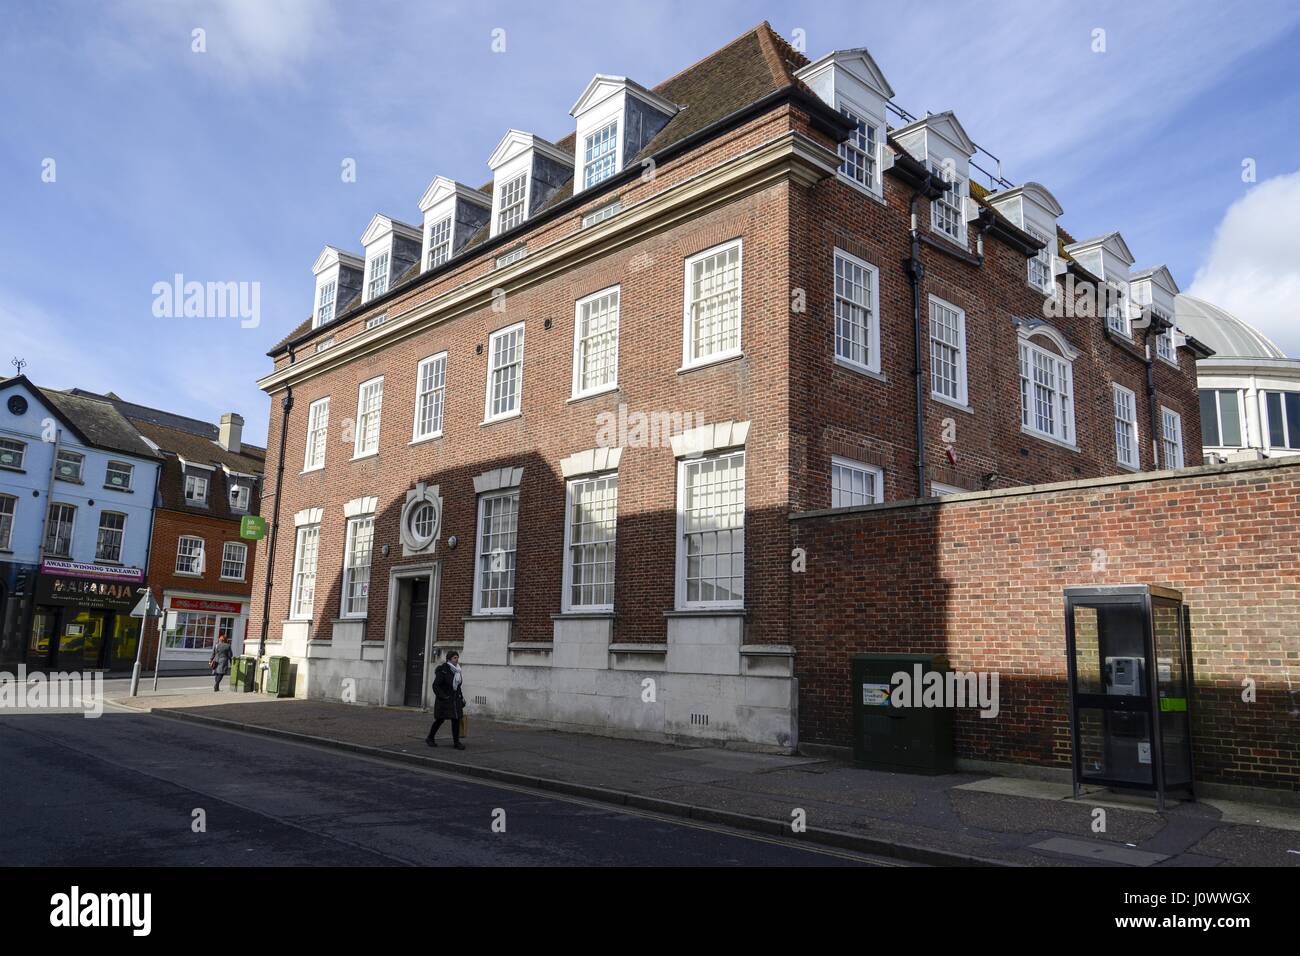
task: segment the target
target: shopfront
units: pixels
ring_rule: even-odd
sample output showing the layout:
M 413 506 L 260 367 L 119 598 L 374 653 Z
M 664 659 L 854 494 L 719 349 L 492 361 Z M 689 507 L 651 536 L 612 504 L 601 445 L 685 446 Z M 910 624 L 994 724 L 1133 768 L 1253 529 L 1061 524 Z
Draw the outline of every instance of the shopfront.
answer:
M 60 560 L 47 560 L 42 564 L 35 583 L 34 609 L 26 657 L 28 668 L 55 671 L 88 670 L 129 670 L 134 662 L 142 621 L 129 615 L 138 600 L 144 577 L 142 568 L 114 567 Z
M 162 672 L 204 670 L 216 642 L 223 637 L 229 638 L 234 654 L 241 654 L 247 619 L 247 602 L 237 599 L 170 592 L 165 592 L 163 605 L 166 628 L 159 667 Z
M 27 625 L 37 570 L 37 565 L 0 561 L 0 670 L 11 670 L 24 661 L 27 642 Z

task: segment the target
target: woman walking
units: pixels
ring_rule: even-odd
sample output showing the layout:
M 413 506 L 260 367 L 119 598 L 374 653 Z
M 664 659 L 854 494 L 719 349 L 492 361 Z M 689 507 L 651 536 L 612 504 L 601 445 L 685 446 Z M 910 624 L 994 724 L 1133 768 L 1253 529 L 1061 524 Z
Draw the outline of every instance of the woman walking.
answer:
M 209 664 L 214 677 L 214 692 L 218 692 L 223 678 L 230 670 L 233 652 L 228 636 L 223 635 L 213 648 Z
M 435 698 L 434 713 L 435 719 L 426 738 L 426 743 L 432 747 L 436 747 L 436 733 L 445 721 L 451 722 L 454 749 L 463 750 L 467 748 L 460 742 L 460 721 L 464 711 L 464 699 L 462 691 L 462 673 L 458 663 L 460 655 L 454 650 L 447 654 L 446 660 L 435 671 L 435 677 L 432 687 Z

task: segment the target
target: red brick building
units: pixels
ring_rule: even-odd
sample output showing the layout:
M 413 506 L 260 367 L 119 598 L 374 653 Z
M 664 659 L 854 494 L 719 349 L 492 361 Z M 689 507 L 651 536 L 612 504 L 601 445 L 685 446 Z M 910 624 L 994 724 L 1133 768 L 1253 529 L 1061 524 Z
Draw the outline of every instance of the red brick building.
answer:
M 175 612 L 161 653 L 161 671 L 205 671 L 214 641 L 228 634 L 237 655 L 244 650 L 255 567 L 256 543 L 239 536 L 242 516 L 259 513 L 266 450 L 242 443 L 242 417 L 228 412 L 217 425 L 107 397 L 163 460 L 155 502 L 146 582 L 164 612 Z M 145 626 L 142 658 L 147 668 L 153 666 L 158 656 L 159 621 L 150 619 Z
M 313 314 L 271 351 L 274 369 L 258 383 L 272 398 L 271 465 L 284 473 L 262 492 L 273 527 L 256 574 L 250 635 L 295 661 L 299 694 L 394 704 L 426 702 L 429 661 L 450 647 L 461 648 L 469 699 L 476 712 L 622 734 L 704 738 L 784 750 L 797 743 L 801 661 L 794 649 L 808 623 L 792 606 L 792 513 L 1181 465 L 1185 449 L 1200 449 L 1194 342 L 1166 327 L 1177 286 L 1163 268 L 1132 275 L 1133 258 L 1118 232 L 1078 243 L 1060 226 L 1061 206 L 1042 185 L 977 184 L 976 146 L 950 112 L 912 121 L 892 106 L 893 90 L 866 50 L 839 51 L 810 62 L 763 24 L 651 90 L 623 77 L 596 75 L 573 107 L 574 129 L 555 143 L 511 129 L 489 157 L 492 181 L 479 190 L 439 175 L 420 200 L 420 227 L 376 215 L 362 236 L 363 256 L 327 246 L 316 262 Z

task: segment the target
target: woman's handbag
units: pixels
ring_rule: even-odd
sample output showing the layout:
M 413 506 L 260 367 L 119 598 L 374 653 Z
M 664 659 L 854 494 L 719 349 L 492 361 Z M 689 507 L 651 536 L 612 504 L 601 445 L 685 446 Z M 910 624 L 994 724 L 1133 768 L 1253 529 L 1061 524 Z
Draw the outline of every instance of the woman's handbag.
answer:
M 467 736 L 468 720 L 467 715 L 462 714 L 459 721 L 459 737 L 463 738 Z

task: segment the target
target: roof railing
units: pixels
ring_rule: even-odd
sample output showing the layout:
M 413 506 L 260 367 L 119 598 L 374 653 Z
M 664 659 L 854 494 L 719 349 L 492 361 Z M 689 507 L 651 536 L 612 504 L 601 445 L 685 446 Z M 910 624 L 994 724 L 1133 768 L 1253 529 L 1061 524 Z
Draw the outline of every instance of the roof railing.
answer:
M 1015 183 L 1003 177 L 1001 159 L 976 143 L 975 146 L 977 154 L 981 154 L 991 160 L 995 171 L 987 170 L 972 158 L 969 164 L 989 179 L 990 188 L 994 191 L 1003 188 L 1013 188 Z M 918 117 L 911 114 L 891 101 L 886 101 L 886 109 L 898 116 L 906 125 L 917 121 Z M 932 115 L 928 110 L 926 116 Z

